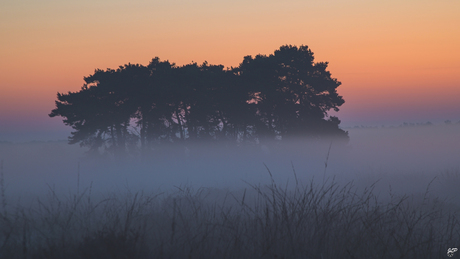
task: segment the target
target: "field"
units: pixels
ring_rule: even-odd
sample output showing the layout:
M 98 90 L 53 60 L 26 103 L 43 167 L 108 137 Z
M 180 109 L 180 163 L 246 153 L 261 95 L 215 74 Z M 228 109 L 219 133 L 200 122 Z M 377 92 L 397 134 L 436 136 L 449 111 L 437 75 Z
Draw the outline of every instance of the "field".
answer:
M 350 129 L 351 142 L 345 146 L 327 143 L 297 141 L 283 145 L 270 144 L 229 152 L 219 147 L 202 146 L 190 147 L 191 151 L 167 160 L 171 155 L 166 151 L 147 162 L 134 161 L 121 162 L 84 160 L 80 150 L 68 147 L 62 142 L 16 144 L 8 143 L 1 144 L 2 167 L 1 174 L 0 258 L 446 258 L 447 249 L 460 246 L 460 206 L 459 193 L 460 173 L 458 161 L 460 150 L 459 125 L 412 128 L 388 129 Z

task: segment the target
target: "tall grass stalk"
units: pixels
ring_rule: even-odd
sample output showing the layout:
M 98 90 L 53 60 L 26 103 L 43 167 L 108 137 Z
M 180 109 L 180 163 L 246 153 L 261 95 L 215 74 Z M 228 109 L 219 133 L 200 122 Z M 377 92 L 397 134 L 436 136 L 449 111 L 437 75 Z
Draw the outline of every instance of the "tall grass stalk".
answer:
M 2 201 L 2 205 L 3 213 L 4 217 L 7 218 L 7 204 L 5 192 L 4 177 L 4 173 L 3 160 L 1 160 L 0 163 L 0 193 Z
M 324 170 L 323 175 L 323 182 L 324 184 L 327 169 L 328 163 L 330 152 L 332 145 L 332 140 L 331 143 L 330 143 L 326 157 Z

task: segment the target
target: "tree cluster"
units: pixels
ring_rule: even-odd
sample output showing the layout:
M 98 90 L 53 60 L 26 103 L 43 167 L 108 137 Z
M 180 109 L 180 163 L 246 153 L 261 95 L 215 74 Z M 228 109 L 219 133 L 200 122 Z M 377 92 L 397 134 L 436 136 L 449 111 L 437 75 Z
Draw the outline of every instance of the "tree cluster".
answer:
M 281 47 L 270 55 L 246 56 L 238 67 L 225 69 L 223 65 L 210 65 L 206 62 L 200 65 L 193 63 L 181 66 L 155 58 L 147 66 L 136 64 L 127 64 L 116 69 L 98 70 L 84 78 L 85 83 L 79 92 L 57 93 L 56 107 L 49 115 L 50 117 L 61 116 L 64 123 L 74 129 L 69 138 L 69 144 L 78 143 L 93 150 L 97 150 L 102 147 L 115 153 L 122 154 L 132 147 L 148 150 L 161 143 L 182 143 L 196 140 L 229 141 L 236 143 L 258 142 L 270 139 L 283 139 L 299 135 L 320 138 L 324 136 L 334 136 L 348 139 L 348 134 L 339 128 L 340 119 L 326 114 L 331 109 L 337 111 L 344 101 L 336 90 L 341 83 L 332 77 L 327 68 L 328 62 L 314 62 L 313 52 L 306 46 L 295 46 L 287 45 Z

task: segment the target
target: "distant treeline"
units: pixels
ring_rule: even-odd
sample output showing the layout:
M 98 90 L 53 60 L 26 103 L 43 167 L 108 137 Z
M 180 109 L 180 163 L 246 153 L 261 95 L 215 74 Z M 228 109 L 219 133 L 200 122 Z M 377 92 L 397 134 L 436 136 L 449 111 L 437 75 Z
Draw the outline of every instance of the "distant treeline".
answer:
M 420 127 L 431 126 L 436 125 L 429 121 L 427 122 L 417 123 L 405 122 L 404 123 L 396 126 L 394 125 L 389 125 L 373 126 L 357 125 L 353 127 L 343 127 L 346 129 L 352 129 L 350 128 L 359 129 L 370 129 L 389 128 L 399 128 L 416 127 Z M 443 124 L 437 124 L 438 126 L 441 125 L 460 125 L 460 121 L 454 122 L 450 120 L 445 120 Z
M 101 147 L 120 154 L 131 148 L 146 150 L 163 143 L 182 143 L 196 140 L 229 141 L 236 143 L 258 142 L 270 139 L 282 139 L 300 135 L 321 138 L 327 135 L 347 139 L 349 134 L 339 128 L 340 121 L 337 117 L 327 116 L 327 112 L 332 109 L 338 111 L 345 100 L 335 91 L 340 84 L 327 70 L 327 62 L 314 62 L 313 52 L 306 46 L 299 47 L 287 45 L 281 47 L 271 55 L 246 56 L 238 67 L 224 69 L 224 65 L 210 65 L 206 62 L 200 65 L 193 63 L 181 66 L 155 58 L 147 66 L 136 64 L 128 64 L 115 69 L 97 70 L 91 75 L 84 77 L 85 83 L 79 92 L 57 93 L 56 107 L 49 115 L 50 117 L 61 116 L 64 123 L 74 129 L 69 138 L 69 144 L 77 143 L 96 151 Z

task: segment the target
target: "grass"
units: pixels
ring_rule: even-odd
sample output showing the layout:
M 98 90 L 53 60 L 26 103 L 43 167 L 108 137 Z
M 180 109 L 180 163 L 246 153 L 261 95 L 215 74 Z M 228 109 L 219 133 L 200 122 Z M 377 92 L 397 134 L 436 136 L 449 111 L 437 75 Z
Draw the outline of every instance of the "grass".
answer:
M 375 184 L 363 189 L 356 188 L 352 183 L 340 184 L 333 178 L 326 178 L 318 183 L 313 179 L 308 184 L 299 183 L 294 168 L 295 186 L 279 185 L 273 180 L 271 184 L 262 186 L 248 183 L 248 187 L 240 191 L 229 191 L 207 188 L 194 189 L 186 186 L 178 186 L 175 192 L 151 194 L 140 192 L 111 193 L 103 197 L 95 198 L 91 187 L 66 196 L 59 196 L 50 186 L 47 199 L 37 199 L 33 205 L 27 207 L 8 204 L 2 189 L 2 211 L 0 217 L 0 258 L 212 258 L 441 258 L 445 257 L 448 248 L 460 245 L 460 211 L 447 208 L 445 203 L 430 195 L 429 186 L 421 199 L 407 195 L 401 196 L 390 194 L 391 199 L 383 201 L 373 192 Z M 3 180 L 0 184 L 3 190 Z

